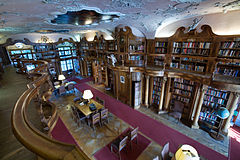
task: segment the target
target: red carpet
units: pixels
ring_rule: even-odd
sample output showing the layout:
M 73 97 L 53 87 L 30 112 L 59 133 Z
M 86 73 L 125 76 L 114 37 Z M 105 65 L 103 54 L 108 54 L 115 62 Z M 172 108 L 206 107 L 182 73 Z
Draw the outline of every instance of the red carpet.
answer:
M 132 148 L 131 150 L 130 145 L 127 145 L 127 148 L 125 148 L 120 152 L 122 160 L 133 160 L 137 159 L 137 158 L 147 147 L 150 143 L 150 141 L 140 134 L 138 134 L 138 140 L 136 145 L 135 140 L 132 143 Z M 116 153 L 111 152 L 110 148 L 111 144 L 110 142 L 108 145 L 104 147 L 94 154 L 94 157 L 98 160 L 118 160 L 118 154 Z M 126 131 L 119 136 L 123 137 L 125 136 L 128 130 Z M 126 151 L 127 149 L 127 153 Z
M 240 153 L 239 155 L 240 149 L 240 128 L 236 126 L 235 127 L 231 127 L 229 130 L 230 141 L 229 150 L 229 160 L 239 160 L 240 158 Z
M 89 81 L 93 81 L 93 78 L 91 77 L 86 78 L 82 79 L 76 78 L 77 77 L 73 77 L 66 80 L 70 81 L 74 81 L 79 84 L 84 83 Z
M 70 133 L 62 121 L 60 117 L 59 117 L 57 122 L 55 126 L 51 132 L 52 137 L 57 140 L 62 142 L 70 144 L 74 144 L 78 146 L 72 135 Z
M 105 105 L 107 109 L 108 108 L 110 112 L 114 114 L 118 117 L 134 127 L 135 127 L 139 126 L 139 130 L 147 136 L 149 137 L 162 146 L 167 142 L 170 142 L 170 151 L 174 153 L 175 153 L 180 144 L 187 144 L 191 145 L 197 149 L 198 153 L 204 157 L 204 158 L 218 160 L 224 160 L 228 158 L 225 156 L 192 139 L 173 129 L 143 114 L 138 111 L 133 109 L 127 105 L 122 103 L 119 101 L 111 97 L 106 94 L 99 91 L 84 83 L 82 83 L 75 86 L 81 91 L 84 91 L 85 89 L 89 89 L 93 92 L 94 98 L 97 96 L 105 101 Z

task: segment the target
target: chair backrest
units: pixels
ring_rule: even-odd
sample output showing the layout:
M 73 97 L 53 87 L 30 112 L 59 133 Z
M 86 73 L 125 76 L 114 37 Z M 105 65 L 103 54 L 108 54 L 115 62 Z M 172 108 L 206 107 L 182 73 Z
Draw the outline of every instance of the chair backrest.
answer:
M 101 114 L 101 119 L 104 119 L 108 117 L 108 109 L 105 109 L 100 112 Z
M 105 101 L 97 96 L 96 97 L 96 101 L 104 106 L 105 106 Z
M 100 121 L 100 115 L 101 114 L 97 113 L 93 115 L 92 116 L 92 123 L 94 124 Z
M 128 136 L 125 137 L 120 141 L 119 146 L 119 151 L 121 151 L 127 144 L 127 142 Z
M 76 97 L 72 100 L 75 102 L 82 100 L 79 98 L 81 97 Z
M 138 131 L 138 127 L 134 129 L 133 129 L 130 134 L 130 140 L 132 140 L 137 137 Z
M 66 91 L 64 86 L 60 86 L 62 87 L 59 87 L 59 94 L 65 93 L 65 91 Z
M 174 101 L 174 104 L 173 111 L 182 113 L 183 112 L 184 104 L 182 102 L 178 101 Z
M 163 160 L 167 160 L 169 156 L 169 142 L 167 142 L 163 147 L 162 152 L 161 150 L 161 155 Z
M 73 90 L 74 89 L 74 85 L 73 84 L 69 84 L 67 88 L 69 89 L 67 90 Z

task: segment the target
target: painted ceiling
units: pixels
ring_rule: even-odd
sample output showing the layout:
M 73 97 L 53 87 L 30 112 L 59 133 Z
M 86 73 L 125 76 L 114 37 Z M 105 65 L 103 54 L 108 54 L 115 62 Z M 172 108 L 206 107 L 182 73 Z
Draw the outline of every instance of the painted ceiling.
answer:
M 42 31 L 52 31 L 58 33 L 62 31 L 67 32 L 70 34 L 78 34 L 88 30 L 94 30 L 111 33 L 117 25 L 125 25 L 136 28 L 148 37 L 154 37 L 157 28 L 165 24 L 173 23 L 180 20 L 215 13 L 225 13 L 234 10 L 240 10 L 240 0 L 0 0 L 0 36 L 7 36 L 22 33 L 30 33 Z M 72 23 L 68 24 L 64 23 L 53 23 L 55 18 L 59 17 L 61 15 L 71 12 L 77 12 L 83 10 L 90 10 L 102 15 L 117 15 L 117 18 L 110 18 L 106 16 L 100 17 L 102 19 L 94 22 L 96 23 L 84 23 L 80 24 L 76 23 Z

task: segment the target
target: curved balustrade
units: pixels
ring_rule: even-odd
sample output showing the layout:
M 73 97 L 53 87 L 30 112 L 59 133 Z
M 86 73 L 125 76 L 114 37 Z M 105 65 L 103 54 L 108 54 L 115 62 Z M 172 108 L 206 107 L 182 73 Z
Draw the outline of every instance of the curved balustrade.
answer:
M 38 90 L 44 82 L 45 83 L 48 79 L 48 73 L 44 71 L 46 71 L 47 66 L 47 62 L 43 61 L 32 61 L 35 63 L 37 62 L 40 66 L 34 70 L 31 74 L 35 74 L 40 76 L 39 78 L 27 85 L 28 89 L 21 95 L 17 101 L 13 110 L 11 120 L 13 132 L 17 139 L 27 148 L 41 157 L 45 159 L 66 159 L 64 160 L 73 159 L 90 159 L 84 152 L 74 145 L 63 143 L 52 139 L 35 128 L 28 119 L 27 114 L 27 109 L 30 102 L 38 93 Z M 49 123 L 52 125 L 55 123 L 57 115 L 56 110 L 55 110 Z

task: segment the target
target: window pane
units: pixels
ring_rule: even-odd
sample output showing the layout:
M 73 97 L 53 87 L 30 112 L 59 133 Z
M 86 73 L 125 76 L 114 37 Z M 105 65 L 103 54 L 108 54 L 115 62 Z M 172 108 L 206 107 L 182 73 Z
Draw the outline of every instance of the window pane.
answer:
M 73 66 L 71 58 L 70 60 L 67 60 L 67 66 L 68 70 L 73 69 Z
M 60 61 L 61 65 L 61 67 L 62 71 L 66 71 L 67 70 L 66 63 L 65 61 Z

